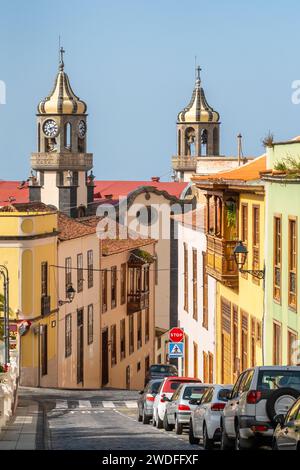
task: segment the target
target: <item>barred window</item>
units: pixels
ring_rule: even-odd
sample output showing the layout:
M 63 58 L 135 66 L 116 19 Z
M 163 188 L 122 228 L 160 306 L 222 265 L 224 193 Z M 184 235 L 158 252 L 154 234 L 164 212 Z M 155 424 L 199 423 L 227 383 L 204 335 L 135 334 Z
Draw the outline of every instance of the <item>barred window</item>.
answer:
M 69 257 L 65 259 L 65 285 L 66 297 L 67 295 L 67 291 L 70 286 L 72 283 L 72 262 L 71 257 Z
M 88 288 L 94 287 L 93 286 L 93 250 L 89 250 L 87 253 L 87 257 L 88 275 Z
M 72 318 L 71 314 L 67 314 L 65 318 L 65 357 L 69 357 L 71 355 L 72 349 Z
M 83 257 L 82 253 L 81 253 L 77 255 L 77 292 L 82 292 L 83 288 Z
M 117 362 L 117 348 L 116 329 L 116 325 L 112 325 L 111 328 L 111 365 L 114 366 Z
M 93 344 L 93 304 L 90 304 L 88 307 L 88 320 L 87 324 L 88 330 L 88 342 L 89 346 L 92 342 Z

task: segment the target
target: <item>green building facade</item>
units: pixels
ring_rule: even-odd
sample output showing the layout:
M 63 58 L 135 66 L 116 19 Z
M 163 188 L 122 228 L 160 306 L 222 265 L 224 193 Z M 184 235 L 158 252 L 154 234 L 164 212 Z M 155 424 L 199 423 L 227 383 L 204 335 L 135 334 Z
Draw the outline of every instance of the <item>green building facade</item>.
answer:
M 264 365 L 279 364 L 285 365 L 292 364 L 300 364 L 299 342 L 300 336 L 300 218 L 300 141 L 295 141 L 275 143 L 267 148 L 267 159 L 266 164 L 267 170 L 263 177 L 265 184 L 266 197 L 265 252 L 266 269 L 265 284 L 264 344 Z

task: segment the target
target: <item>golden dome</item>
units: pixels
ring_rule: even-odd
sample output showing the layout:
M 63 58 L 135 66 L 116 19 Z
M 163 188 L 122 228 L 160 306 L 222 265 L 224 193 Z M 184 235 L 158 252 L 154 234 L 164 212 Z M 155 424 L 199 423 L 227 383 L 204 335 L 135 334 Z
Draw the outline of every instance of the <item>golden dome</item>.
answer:
M 61 55 L 61 59 L 59 65 L 59 71 L 56 77 L 53 89 L 49 96 L 48 96 L 38 104 L 38 114 L 83 114 L 87 111 L 87 106 L 85 102 L 79 99 L 74 93 L 71 87 L 68 76 L 64 71 L 63 53 L 64 51 L 62 47 L 60 51 Z
M 203 88 L 201 86 L 200 72 L 201 68 L 197 66 L 197 72 L 195 86 L 190 102 L 178 115 L 178 122 L 194 122 L 218 122 L 220 117 L 218 112 L 213 109 L 207 102 Z

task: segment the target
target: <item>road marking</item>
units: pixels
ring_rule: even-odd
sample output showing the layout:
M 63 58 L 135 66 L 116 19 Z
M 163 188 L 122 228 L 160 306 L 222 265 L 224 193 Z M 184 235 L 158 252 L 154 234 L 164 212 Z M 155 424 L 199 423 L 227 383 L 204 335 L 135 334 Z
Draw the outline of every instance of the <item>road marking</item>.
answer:
M 126 401 L 125 404 L 127 408 L 136 408 L 138 407 L 137 402 L 131 401 Z
M 14 422 L 18 424 L 22 423 L 27 424 L 31 424 L 33 421 L 33 417 L 31 416 L 18 416 L 16 417 Z
M 92 406 L 90 401 L 88 400 L 79 400 L 79 408 L 91 408 Z
M 102 403 L 104 408 L 115 408 L 115 404 L 111 401 L 103 401 Z
M 58 409 L 68 409 L 68 402 L 65 400 L 58 400 L 57 399 L 55 408 Z

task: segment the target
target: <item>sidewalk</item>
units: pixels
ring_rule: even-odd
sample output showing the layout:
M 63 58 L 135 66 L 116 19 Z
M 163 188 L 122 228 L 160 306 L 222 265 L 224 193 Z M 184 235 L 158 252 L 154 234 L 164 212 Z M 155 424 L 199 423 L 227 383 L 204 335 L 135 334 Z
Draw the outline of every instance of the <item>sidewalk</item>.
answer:
M 0 450 L 33 450 L 37 448 L 37 435 L 39 418 L 42 418 L 43 413 L 40 411 L 37 403 L 33 401 L 27 401 L 20 400 L 20 401 L 15 414 L 7 425 L 1 429 L 0 436 Z

